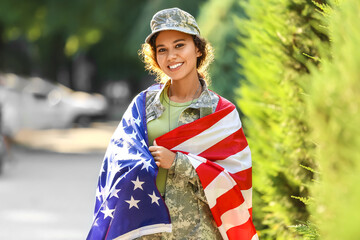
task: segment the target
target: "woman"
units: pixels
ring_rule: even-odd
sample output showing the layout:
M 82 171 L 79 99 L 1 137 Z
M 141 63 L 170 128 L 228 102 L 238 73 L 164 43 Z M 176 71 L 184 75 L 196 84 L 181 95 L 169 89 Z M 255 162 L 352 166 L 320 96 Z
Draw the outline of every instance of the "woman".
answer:
M 256 239 L 256 233 L 251 218 L 251 161 L 250 154 L 235 107 L 225 99 L 208 90 L 206 70 L 212 59 L 212 50 L 210 45 L 200 37 L 200 31 L 193 16 L 186 12 L 177 8 L 162 10 L 155 14 L 151 22 L 152 33 L 147 37 L 141 51 L 146 69 L 157 75 L 160 84 L 151 87 L 137 96 L 128 110 L 113 137 L 105 157 L 99 181 L 94 223 L 87 239 L 131 239 L 135 238 L 148 239 Z M 129 162 L 131 151 L 126 152 L 124 157 L 123 147 L 120 151 L 118 145 L 130 149 L 134 148 L 132 158 L 145 157 L 141 160 Z M 136 220 L 131 217 L 144 209 L 144 219 Z M 145 145 L 137 147 L 136 142 L 145 142 L 148 147 L 144 151 Z M 155 190 L 146 184 L 153 182 L 156 177 Z M 128 193 L 120 195 L 124 188 L 130 189 Z M 127 165 L 129 170 L 123 170 L 123 165 Z M 151 213 L 153 207 L 157 214 Z M 146 161 L 150 157 L 151 163 Z

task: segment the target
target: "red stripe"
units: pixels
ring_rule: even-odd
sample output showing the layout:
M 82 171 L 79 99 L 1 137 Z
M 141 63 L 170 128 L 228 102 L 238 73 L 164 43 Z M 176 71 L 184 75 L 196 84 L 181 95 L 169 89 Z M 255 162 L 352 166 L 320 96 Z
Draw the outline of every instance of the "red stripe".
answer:
M 219 98 L 219 101 L 217 107 L 215 111 L 217 111 L 224 108 L 231 106 L 234 106 L 235 108 L 234 104 L 233 104 L 228 100 L 215 93 Z
M 196 171 L 198 174 L 200 180 L 204 189 L 224 170 L 225 169 L 220 166 L 211 162 L 207 161 L 206 163 L 203 163 L 199 165 L 196 169 Z
M 230 173 L 231 177 L 235 180 L 238 186 L 239 186 L 241 190 L 247 190 L 251 188 L 252 186 L 252 167 L 249 168 L 236 173 Z
M 215 222 L 216 222 L 218 227 L 222 225 L 221 216 L 223 214 L 229 210 L 237 207 L 244 203 L 244 199 L 242 195 L 238 186 L 237 185 L 216 199 L 216 204 L 211 210 L 212 213 L 214 217 Z
M 238 226 L 231 228 L 227 231 L 227 235 L 229 239 L 230 240 L 240 240 L 238 239 L 245 240 L 251 240 L 252 238 L 256 233 L 256 231 L 251 219 L 249 217 L 249 220 L 245 223 L 239 226 Z
M 235 105 L 226 105 L 226 107 L 214 113 L 201 118 L 193 122 L 180 126 L 169 132 L 157 138 L 156 137 L 156 142 L 159 146 L 163 146 L 169 149 L 171 149 L 189 139 L 201 133 L 212 126 L 230 113 L 235 109 Z
M 248 146 L 248 144 L 242 129 L 241 127 L 240 129 L 227 137 L 206 150 L 200 154 L 198 155 L 212 161 L 219 160 L 223 160 L 230 156 L 235 154 L 241 151 Z
M 249 212 L 251 220 L 252 220 L 252 208 L 247 209 L 249 210 Z

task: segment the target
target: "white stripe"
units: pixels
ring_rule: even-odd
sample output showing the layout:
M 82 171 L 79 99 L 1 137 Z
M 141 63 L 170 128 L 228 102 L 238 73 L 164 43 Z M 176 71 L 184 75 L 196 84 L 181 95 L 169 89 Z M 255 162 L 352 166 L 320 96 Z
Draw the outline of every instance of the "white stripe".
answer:
M 244 198 L 244 200 L 247 206 L 247 208 L 252 208 L 252 188 L 251 188 L 247 190 L 241 190 L 241 192 Z
M 229 239 L 226 233 L 226 231 L 222 225 L 218 227 L 219 231 L 221 235 L 224 240 L 228 240 Z
M 191 154 L 190 152 L 187 156 L 194 168 L 195 169 L 203 163 L 206 163 L 207 160 L 205 158 Z
M 197 155 L 204 151 L 225 138 L 235 132 L 241 128 L 241 124 L 238 113 L 235 109 L 227 115 L 212 126 L 201 133 L 195 136 L 188 140 L 183 142 L 172 149 L 173 150 L 177 150 L 189 152 L 191 149 L 191 153 Z
M 214 178 L 212 182 L 204 189 L 206 197 L 208 201 L 208 204 L 210 208 L 214 207 L 216 204 L 216 199 L 231 189 L 237 184 L 227 172 L 222 171 L 216 178 Z
M 132 239 L 146 235 L 163 232 L 171 232 L 172 230 L 172 225 L 170 224 L 153 224 L 155 225 L 151 225 L 136 229 L 132 231 L 117 237 L 112 240 L 128 240 Z
M 245 204 L 241 204 L 241 205 L 222 214 L 220 218 L 222 222 L 222 225 L 220 226 L 224 227 L 225 231 L 226 231 L 233 227 L 241 225 L 245 223 L 249 220 L 250 216 L 250 215 L 247 208 Z
M 218 228 L 221 235 L 224 240 L 229 240 L 229 239 L 226 233 L 227 230 L 225 229 L 223 225 L 222 225 L 219 227 Z M 250 239 L 253 240 L 259 240 L 259 238 L 257 234 L 257 233 Z
M 231 173 L 236 173 L 249 168 L 252 166 L 251 155 L 250 149 L 248 145 L 246 148 L 245 148 L 241 151 L 235 154 L 230 156 L 227 158 L 223 160 L 218 160 L 214 162 L 216 163 Z
M 227 172 L 222 172 L 206 187 L 205 191 L 204 189 L 210 208 L 212 208 L 216 203 L 216 198 L 222 195 L 232 188 L 237 184 Z M 188 157 L 191 163 L 195 169 L 203 163 L 207 161 L 206 159 L 192 154 L 188 154 Z M 252 188 L 245 190 L 241 190 L 241 192 L 244 198 L 244 200 L 248 208 L 252 208 Z

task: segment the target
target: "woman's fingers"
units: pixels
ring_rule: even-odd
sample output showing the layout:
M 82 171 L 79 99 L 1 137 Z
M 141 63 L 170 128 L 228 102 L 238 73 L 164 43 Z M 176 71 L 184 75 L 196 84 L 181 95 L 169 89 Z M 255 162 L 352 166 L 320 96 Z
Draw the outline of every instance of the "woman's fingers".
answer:
M 160 164 L 162 168 L 166 168 L 167 170 L 171 166 L 175 158 L 175 156 L 176 154 L 169 150 L 161 146 L 151 146 L 150 145 L 149 150 L 155 161 L 155 162 L 159 168 Z
M 150 152 L 156 151 L 158 147 L 156 146 L 150 146 L 149 149 Z

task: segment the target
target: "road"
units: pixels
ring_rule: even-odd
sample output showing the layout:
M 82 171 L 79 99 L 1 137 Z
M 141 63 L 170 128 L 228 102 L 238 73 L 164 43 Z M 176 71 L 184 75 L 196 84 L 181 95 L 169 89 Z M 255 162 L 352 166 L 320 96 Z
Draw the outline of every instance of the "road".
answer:
M 91 223 L 95 197 L 95 190 L 97 179 L 103 155 L 101 151 L 94 153 L 75 154 L 58 153 L 41 150 L 32 150 L 28 148 L 15 146 L 12 152 L 11 162 L 8 163 L 4 174 L 0 176 L 0 240 L 84 240 L 90 227 Z

